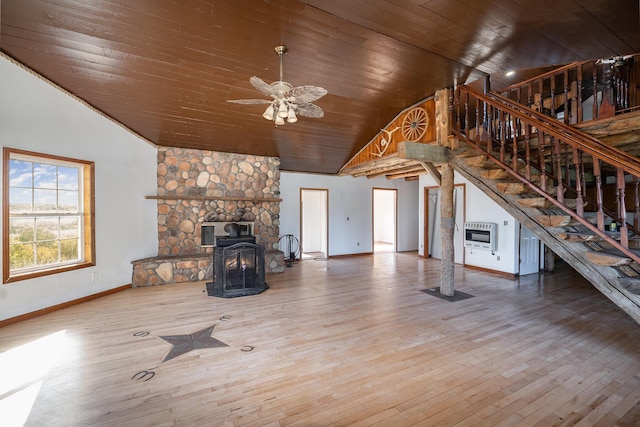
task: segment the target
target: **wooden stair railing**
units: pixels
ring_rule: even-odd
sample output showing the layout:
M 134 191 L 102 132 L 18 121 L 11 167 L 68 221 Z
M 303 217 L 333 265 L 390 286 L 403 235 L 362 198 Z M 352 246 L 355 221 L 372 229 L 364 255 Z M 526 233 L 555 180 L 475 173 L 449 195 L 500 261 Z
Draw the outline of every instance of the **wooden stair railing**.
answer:
M 507 171 L 517 180 L 561 210 L 635 262 L 640 263 L 640 255 L 629 248 L 629 233 L 638 234 L 640 226 L 640 199 L 639 195 L 640 165 L 638 158 L 604 144 L 598 140 L 566 124 L 493 92 L 486 94 L 467 86 L 460 86 L 456 89 L 451 107 L 452 132 Z M 615 239 L 607 233 L 606 226 L 613 221 L 619 224 L 620 240 Z M 604 189 L 609 181 L 615 182 L 615 192 L 613 196 Z M 633 207 L 632 222 L 627 223 L 627 206 Z M 565 198 L 576 200 L 570 206 L 564 203 Z
M 614 115 L 632 111 L 639 108 L 638 89 L 636 62 L 630 58 L 617 65 L 597 60 L 591 60 L 571 63 L 535 77 L 509 86 L 499 92 L 505 97 L 556 119 L 562 114 L 561 120 L 568 124 L 574 124 L 586 121 L 610 117 Z M 587 99 L 592 104 L 588 109 L 584 109 Z

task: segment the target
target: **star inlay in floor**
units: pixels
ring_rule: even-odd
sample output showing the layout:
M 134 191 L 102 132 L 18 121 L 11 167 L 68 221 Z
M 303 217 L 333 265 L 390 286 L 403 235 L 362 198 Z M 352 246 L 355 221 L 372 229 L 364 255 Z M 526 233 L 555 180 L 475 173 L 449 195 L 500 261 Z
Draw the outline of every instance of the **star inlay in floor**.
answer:
M 158 336 L 162 339 L 172 344 L 172 348 L 162 361 L 164 362 L 195 349 L 222 347 L 227 347 L 228 345 L 212 337 L 212 335 L 216 325 L 213 325 L 207 328 L 188 335 Z

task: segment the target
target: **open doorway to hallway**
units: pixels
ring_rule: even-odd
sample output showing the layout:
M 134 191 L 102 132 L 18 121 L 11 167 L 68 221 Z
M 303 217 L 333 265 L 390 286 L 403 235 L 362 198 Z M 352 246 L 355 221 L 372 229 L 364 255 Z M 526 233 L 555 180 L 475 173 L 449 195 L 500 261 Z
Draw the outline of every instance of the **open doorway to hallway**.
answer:
M 396 252 L 397 230 L 397 189 L 385 189 L 373 188 L 373 249 L 374 253 L 389 252 Z
M 307 260 L 312 259 L 323 260 L 328 258 L 328 189 L 320 189 L 300 188 L 301 235 L 301 260 Z

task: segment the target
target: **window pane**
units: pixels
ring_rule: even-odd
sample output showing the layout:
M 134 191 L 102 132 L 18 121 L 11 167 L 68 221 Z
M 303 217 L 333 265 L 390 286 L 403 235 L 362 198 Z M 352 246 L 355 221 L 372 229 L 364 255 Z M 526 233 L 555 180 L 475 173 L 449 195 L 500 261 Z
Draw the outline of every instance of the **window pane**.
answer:
M 58 188 L 68 190 L 79 190 L 79 170 L 78 168 L 59 166 L 58 169 Z
M 33 164 L 34 176 L 34 188 L 51 189 L 55 189 L 57 184 L 56 166 L 44 164 L 35 163 Z
M 80 259 L 78 239 L 70 239 L 66 240 L 60 240 L 60 251 L 61 249 L 60 258 L 61 262 L 75 261 Z
M 32 187 L 32 163 L 24 161 L 16 160 L 9 160 L 9 185 L 13 187 Z
M 58 253 L 58 241 L 47 241 L 45 242 L 36 242 L 36 263 L 39 265 L 45 265 L 50 264 L 57 263 L 59 258 Z
M 48 241 L 58 239 L 59 233 L 59 220 L 56 216 L 56 218 L 36 218 L 36 241 Z
M 78 217 L 61 217 L 60 220 L 60 239 L 69 239 L 76 238 L 80 237 L 80 221 Z
M 12 270 L 30 267 L 34 266 L 34 243 L 21 243 L 19 244 L 10 244 L 9 255 L 9 259 L 10 269 Z
M 67 212 L 74 213 L 79 212 L 79 193 L 76 191 L 58 191 L 58 212 Z
M 10 243 L 19 242 L 32 242 L 34 239 L 34 235 L 35 223 L 33 218 L 25 218 L 21 219 L 11 218 L 9 224 L 9 239 Z
M 54 213 L 56 212 L 57 204 L 56 199 L 57 193 L 55 190 L 51 190 L 36 189 L 34 192 L 34 212 L 45 212 Z
M 10 187 L 9 191 L 10 205 L 10 213 L 13 214 L 27 213 L 31 213 L 33 208 L 32 203 L 32 189 L 28 188 L 20 188 Z

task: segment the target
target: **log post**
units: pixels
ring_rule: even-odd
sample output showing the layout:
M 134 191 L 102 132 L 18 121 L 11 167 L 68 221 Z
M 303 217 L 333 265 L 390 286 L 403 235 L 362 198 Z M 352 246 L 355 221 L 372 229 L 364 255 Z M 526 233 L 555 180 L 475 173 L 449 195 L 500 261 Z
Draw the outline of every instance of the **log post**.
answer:
M 440 293 L 445 296 L 454 296 L 454 229 L 455 225 L 454 210 L 454 173 L 453 169 L 449 163 L 443 163 L 441 173 L 441 257 L 441 278 Z
M 453 148 L 455 147 L 450 147 L 449 136 L 451 133 L 451 128 L 449 111 L 450 109 L 450 89 L 442 89 L 435 92 L 435 102 L 436 106 L 435 113 L 435 124 L 437 145 Z

